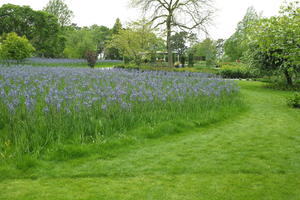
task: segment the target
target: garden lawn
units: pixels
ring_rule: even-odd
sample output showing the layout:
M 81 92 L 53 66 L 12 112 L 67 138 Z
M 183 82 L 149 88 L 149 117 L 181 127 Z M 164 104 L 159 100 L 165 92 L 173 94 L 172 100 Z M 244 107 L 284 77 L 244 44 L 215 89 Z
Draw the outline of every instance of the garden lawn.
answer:
M 37 199 L 52 200 L 130 200 L 157 200 L 161 199 L 166 200 L 279 200 L 300 200 L 300 110 L 293 109 L 286 107 L 286 97 L 292 93 L 272 90 L 263 88 L 263 83 L 255 82 L 240 82 L 242 93 L 248 106 L 246 111 L 232 118 L 200 128 L 173 135 L 165 136 L 158 139 L 151 139 L 146 142 L 124 147 L 123 151 L 112 155 L 108 158 L 104 159 L 97 155 L 59 162 L 49 161 L 41 162 L 28 178 L 11 179 L 7 178 L 0 180 L 0 199 L 11 200 L 33 200 Z

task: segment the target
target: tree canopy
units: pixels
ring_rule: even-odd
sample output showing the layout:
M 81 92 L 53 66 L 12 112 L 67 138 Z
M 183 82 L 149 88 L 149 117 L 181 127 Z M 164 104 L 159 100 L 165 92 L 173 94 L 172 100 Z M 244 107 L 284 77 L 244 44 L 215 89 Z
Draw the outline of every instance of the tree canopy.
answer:
M 298 1 L 282 6 L 279 16 L 275 16 L 270 18 L 265 18 L 260 20 L 253 26 L 249 35 L 249 49 L 248 53 L 250 62 L 253 66 L 269 72 L 282 72 L 284 75 L 289 86 L 293 84 L 293 75 L 300 72 L 300 9 Z
M 158 39 L 151 28 L 149 23 L 147 23 L 143 20 L 138 22 L 133 23 L 126 29 L 120 30 L 119 34 L 114 34 L 110 46 L 119 50 L 126 57 L 134 61 L 138 65 L 140 65 L 143 59 L 147 59 L 148 56 L 153 52 L 159 51 L 159 46 L 160 39 Z
M 208 66 L 212 66 L 215 64 L 216 60 L 217 53 L 216 42 L 209 38 L 207 38 L 204 40 L 194 45 L 191 49 L 191 50 L 196 58 L 201 59 L 206 61 L 206 65 Z
M 85 56 L 86 52 L 91 51 L 97 51 L 97 38 L 94 38 L 93 32 L 88 28 L 87 27 L 79 30 L 70 30 L 66 33 L 67 35 L 66 47 L 64 51 L 65 56 L 69 58 L 85 58 Z
M 252 6 L 251 8 L 248 8 L 246 13 L 243 19 L 238 24 L 235 33 L 228 39 L 226 41 L 224 45 L 225 55 L 229 61 L 233 61 L 240 60 L 248 49 L 248 42 L 247 44 L 248 38 L 248 33 L 255 22 L 259 20 L 261 17 Z
M 44 9 L 44 11 L 48 12 L 48 13 L 52 14 L 58 18 L 59 24 L 63 27 L 70 25 L 73 17 L 73 11 L 70 10 L 64 0 L 50 0 Z
M 20 36 L 26 36 L 29 40 L 36 50 L 36 55 L 44 57 L 59 57 L 62 53 L 64 48 L 64 44 L 65 38 L 61 34 L 60 27 L 58 21 L 56 17 L 52 15 L 42 11 L 36 11 L 32 10 L 29 6 L 20 6 L 9 4 L 4 4 L 0 9 L 0 14 L 1 18 L 0 23 L 0 34 L 14 32 Z
M 171 37 L 171 46 L 172 50 L 175 50 L 179 55 L 183 55 L 185 51 L 186 51 L 188 47 L 187 46 L 188 34 L 189 33 L 181 31 L 183 32 L 181 32 L 177 33 Z
M 114 47 L 111 45 L 106 45 L 104 51 L 106 58 L 111 59 L 122 59 L 122 57 L 121 53 L 119 49 Z M 113 40 L 112 39 L 114 35 L 118 35 L 123 29 L 122 23 L 121 22 L 119 18 L 117 18 L 113 27 L 111 31 L 111 34 L 109 40 Z
M 142 9 L 144 13 L 154 25 L 154 27 L 164 26 L 165 31 L 166 29 L 167 45 L 169 66 L 173 66 L 173 57 L 172 53 L 171 40 L 172 32 L 177 30 L 186 31 L 190 32 L 195 29 L 201 30 L 206 32 L 206 26 L 211 20 L 214 11 L 211 0 L 148 0 L 131 0 L 131 2 L 134 7 L 138 7 Z

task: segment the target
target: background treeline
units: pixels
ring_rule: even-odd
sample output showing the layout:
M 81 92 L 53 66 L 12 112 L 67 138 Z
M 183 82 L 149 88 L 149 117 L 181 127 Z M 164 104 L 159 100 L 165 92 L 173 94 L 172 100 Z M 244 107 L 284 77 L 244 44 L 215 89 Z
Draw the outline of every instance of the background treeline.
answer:
M 161 30 L 153 29 L 153 24 L 147 19 L 143 19 L 130 23 L 123 27 L 120 19 L 117 19 L 112 28 L 96 25 L 88 27 L 79 27 L 72 23 L 73 12 L 68 7 L 63 0 L 50 0 L 42 11 L 36 11 L 27 6 L 18 6 L 10 4 L 3 5 L 0 9 L 0 57 L 8 59 L 21 59 L 30 56 L 52 58 L 88 58 L 91 67 L 97 59 L 121 60 L 134 67 L 141 67 L 145 65 L 152 67 L 169 67 L 167 52 L 170 49 L 166 43 L 166 33 Z M 244 17 L 238 24 L 235 33 L 226 40 L 222 39 L 214 40 L 208 37 L 200 40 L 198 35 L 192 32 L 178 31 L 174 30 L 171 35 L 170 42 L 175 67 L 184 67 L 220 69 L 216 71 L 225 78 L 252 78 L 264 76 L 274 76 L 281 77 L 290 86 L 299 80 L 300 62 L 300 12 L 299 3 L 297 1 L 290 3 L 286 3 L 282 6 L 279 15 L 267 18 L 256 12 L 254 8 L 249 8 Z M 26 48 L 25 53 L 21 52 L 22 47 Z M 21 56 L 9 57 L 13 55 L 17 55 L 18 52 Z M 27 39 L 30 44 L 25 44 Z
M 26 37 L 35 49 L 34 56 L 38 57 L 55 58 L 85 58 L 86 51 L 95 51 L 104 58 L 109 59 L 122 59 L 122 57 L 117 49 L 108 47 L 108 42 L 112 39 L 113 35 L 118 33 L 122 28 L 122 24 L 118 18 L 113 28 L 95 25 L 88 27 L 79 27 L 75 24 L 71 24 L 71 20 L 73 15 L 64 2 L 60 0 L 51 0 L 43 11 L 37 11 L 32 9 L 28 6 L 21 6 L 10 4 L 3 5 L 0 9 L 0 33 L 3 42 L 9 33 L 13 32 L 22 37 Z

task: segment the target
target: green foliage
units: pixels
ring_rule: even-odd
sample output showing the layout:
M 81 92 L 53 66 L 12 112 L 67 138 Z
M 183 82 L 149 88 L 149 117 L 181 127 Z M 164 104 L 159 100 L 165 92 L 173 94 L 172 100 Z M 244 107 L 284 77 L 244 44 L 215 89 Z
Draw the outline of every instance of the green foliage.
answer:
M 194 54 L 191 52 L 189 52 L 188 55 L 188 65 L 189 67 L 193 67 L 194 65 Z
M 73 18 L 73 13 L 68 7 L 64 0 L 50 0 L 44 9 L 44 11 L 45 11 L 57 17 L 59 23 L 62 28 L 71 24 L 72 16 Z
M 119 18 L 117 18 L 114 25 L 112 29 L 112 34 L 119 34 L 122 29 L 123 29 L 122 26 L 121 22 Z
M 186 43 L 188 39 L 188 34 L 189 33 L 181 31 L 183 32 L 176 33 L 175 35 L 171 36 L 171 46 L 172 50 L 175 50 L 181 57 L 184 54 L 187 48 Z
M 238 23 L 238 25 L 236 29 L 236 31 L 230 38 L 226 40 L 225 45 L 224 43 L 225 56 L 224 58 L 230 61 L 234 61 L 242 59 L 242 58 L 244 54 L 248 49 L 248 33 L 251 28 L 252 28 L 253 24 L 254 23 L 261 18 L 259 14 L 257 13 L 253 7 L 249 7 L 242 21 Z
M 12 60 L 16 60 L 14 61 L 20 62 L 27 58 L 31 56 L 35 49 L 34 48 L 30 43 L 25 36 L 21 37 L 20 37 L 15 33 L 10 33 L 5 35 L 4 35 L 2 39 L 0 41 L 0 58 L 7 61 Z
M 183 67 L 185 66 L 185 62 L 186 58 L 185 54 L 188 47 L 187 48 L 187 43 L 190 39 L 194 37 L 194 35 L 189 35 L 189 33 L 182 31 L 181 32 L 174 34 L 176 35 L 171 36 L 171 47 L 173 51 L 176 51 L 179 57 L 180 62 L 182 63 Z
M 91 32 L 92 37 L 97 47 L 96 49 L 98 54 L 103 55 L 104 53 L 105 48 L 107 45 L 107 44 L 111 38 L 112 34 L 112 31 L 108 28 L 105 26 L 92 25 L 89 29 Z
M 85 55 L 86 58 L 89 66 L 92 68 L 94 68 L 95 65 L 97 61 L 97 53 L 93 51 L 87 51 Z
M 288 106 L 292 107 L 293 108 L 300 108 L 300 93 L 295 93 L 293 96 L 288 98 L 287 101 Z
M 21 36 L 26 36 L 31 43 L 36 49 L 36 54 L 41 57 L 57 57 L 61 56 L 65 46 L 65 39 L 62 35 L 58 21 L 56 17 L 52 15 L 42 11 L 33 11 L 30 7 L 26 6 L 20 6 L 9 4 L 4 4 L 0 9 L 0 14 L 1 18 L 0 23 L 0 34 L 14 32 Z
M 151 25 L 144 20 L 130 24 L 129 28 L 122 30 L 120 30 L 119 34 L 113 35 L 112 41 L 110 42 L 109 47 L 117 49 L 126 57 L 134 61 L 136 65 L 140 66 L 143 60 L 149 60 L 152 53 L 160 49 L 161 39 L 157 38 L 150 26 Z
M 223 57 L 225 53 L 224 47 L 225 43 L 225 40 L 223 39 L 217 39 L 219 40 L 215 41 L 216 50 L 216 54 L 217 60 L 222 60 Z
M 121 60 L 123 56 L 118 48 L 111 46 L 113 45 L 108 44 L 105 49 L 105 56 L 107 59 L 120 60 Z M 117 18 L 113 27 L 111 31 L 112 33 L 111 38 L 110 36 L 111 41 L 115 35 L 116 36 L 123 30 L 121 22 L 119 18 Z
M 104 26 L 93 25 L 89 27 L 78 28 L 80 27 L 69 27 L 66 31 L 66 35 L 67 39 L 66 43 L 66 47 L 64 51 L 64 55 L 69 58 L 85 58 L 85 53 L 88 51 L 94 51 L 103 58 L 107 58 L 110 57 L 105 55 L 105 47 L 106 49 L 108 43 L 111 38 L 111 30 L 108 28 Z M 113 58 L 116 59 L 118 58 Z
M 168 63 L 164 62 L 165 63 L 143 64 L 139 66 L 138 66 L 132 63 L 130 64 L 117 64 L 116 63 L 115 68 L 119 68 L 123 69 L 147 71 L 149 70 L 152 71 L 161 71 L 180 72 L 194 72 L 210 74 L 216 74 L 218 73 L 218 69 L 204 66 L 199 66 L 198 63 L 196 64 L 192 67 L 177 68 L 171 67 L 168 66 Z
M 281 72 L 285 77 L 288 85 L 293 85 L 293 77 L 300 73 L 300 36 L 300 9 L 298 6 L 298 2 L 294 2 L 286 5 L 281 8 L 281 16 L 272 17 L 259 20 L 251 30 L 250 37 L 250 48 L 248 52 L 248 58 L 251 65 L 258 68 L 262 71 L 276 73 Z
M 218 75 L 222 76 L 223 78 L 238 79 L 259 78 L 259 73 L 257 70 L 249 68 L 249 67 L 244 66 L 228 65 L 224 65 L 226 66 L 221 66 L 221 68 L 218 72 Z
M 85 53 L 88 51 L 96 51 L 97 49 L 96 44 L 97 46 L 97 42 L 95 39 L 93 32 L 88 28 L 82 28 L 84 29 L 76 30 L 70 30 L 67 32 L 67 36 L 66 47 L 64 51 L 64 55 L 69 58 L 85 58 Z
M 121 31 L 118 35 L 114 35 L 111 42 L 109 47 L 115 48 L 116 49 L 120 51 L 123 55 L 132 60 L 138 65 L 140 65 L 142 62 L 142 55 L 139 53 L 143 52 L 143 50 L 141 42 L 141 35 L 137 32 L 132 30 L 126 29 L 128 30 L 121 30 Z
M 155 24 L 155 27 L 163 27 L 164 33 L 166 34 L 166 38 L 168 57 L 168 61 L 169 67 L 173 67 L 173 63 L 172 42 L 172 34 L 176 29 L 179 30 L 192 33 L 195 29 L 199 31 L 200 30 L 205 32 L 206 28 L 205 27 L 211 20 L 214 12 L 215 12 L 214 6 L 212 4 L 213 0 L 207 0 L 203 1 L 197 0 L 163 0 L 165 1 L 157 0 L 131 0 L 131 5 L 142 9 L 145 15 L 143 16 L 149 16 L 148 20 L 154 24 Z
M 214 41 L 208 38 L 201 42 L 196 44 L 192 47 L 190 51 L 192 51 L 197 60 L 204 60 L 206 61 L 206 65 L 210 67 L 215 66 L 216 62 L 217 54 L 217 50 L 216 45 Z
M 224 46 L 225 52 L 225 59 L 229 61 L 235 61 L 241 59 L 241 58 L 243 55 L 244 51 L 246 51 L 246 49 L 242 47 L 241 46 L 241 39 L 239 39 L 237 34 L 235 32 L 235 34 L 231 36 L 228 40 L 227 39 Z

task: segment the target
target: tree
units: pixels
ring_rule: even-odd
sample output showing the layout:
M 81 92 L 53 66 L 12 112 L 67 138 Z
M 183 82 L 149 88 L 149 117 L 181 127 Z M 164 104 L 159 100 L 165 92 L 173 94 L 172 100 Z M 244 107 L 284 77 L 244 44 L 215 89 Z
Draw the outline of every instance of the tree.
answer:
M 204 40 L 203 41 L 196 44 L 192 47 L 192 49 L 194 56 L 195 56 L 202 59 L 206 61 L 206 65 L 208 66 L 212 66 L 215 65 L 217 56 L 217 50 L 215 42 L 209 38 L 208 38 Z
M 66 39 L 60 28 L 56 17 L 52 15 L 42 11 L 35 11 L 35 16 L 34 20 L 35 26 L 34 32 L 30 38 L 28 38 L 35 48 L 38 56 L 45 57 L 61 57 L 63 53 L 65 46 Z
M 0 16 L 2 16 L 0 22 L 0 34 L 14 32 L 20 36 L 26 36 L 31 43 L 35 47 L 37 56 L 48 57 L 57 57 L 61 56 L 64 48 L 64 44 L 65 38 L 62 36 L 59 24 L 56 17 L 52 15 L 42 11 L 33 11 L 30 7 L 26 6 L 18 6 L 10 4 L 4 4 L 0 9 Z
M 195 29 L 206 31 L 205 25 L 210 21 L 214 10 L 211 4 L 211 0 L 131 0 L 132 5 L 135 7 L 140 7 L 143 11 L 145 15 L 149 14 L 150 21 L 155 24 L 155 28 L 164 25 L 166 30 L 167 44 L 168 57 L 169 67 L 173 66 L 173 57 L 172 53 L 171 40 L 172 32 L 176 29 L 183 31 L 192 31 Z
M 262 19 L 256 23 L 251 30 L 249 42 L 251 48 L 248 52 L 252 66 L 257 67 L 263 71 L 272 72 L 281 72 L 285 77 L 286 81 L 289 86 L 293 86 L 293 74 L 296 74 L 300 72 L 300 9 L 298 2 L 293 2 L 286 5 L 281 8 L 280 16 Z
M 70 25 L 73 17 L 73 11 L 70 10 L 64 0 L 50 0 L 44 9 L 44 11 L 45 11 L 57 17 L 59 22 L 60 26 L 63 27 Z
M 138 22 L 137 22 L 130 25 L 129 28 L 121 30 L 118 34 L 113 35 L 112 41 L 111 42 L 109 46 L 110 47 L 118 49 L 124 56 L 132 60 L 138 65 L 142 64 L 143 56 L 145 59 L 148 55 L 152 54 L 150 53 L 157 50 L 154 48 L 159 46 L 158 44 L 160 41 L 152 31 L 149 24 L 143 20 Z
M 175 35 L 171 36 L 171 46 L 172 50 L 175 50 L 179 56 L 180 61 L 184 67 L 185 62 L 185 58 L 184 54 L 187 49 L 187 45 L 186 44 L 188 38 L 188 34 L 189 33 L 181 31 L 183 32 L 176 33 Z
M 179 55 L 183 55 L 187 48 L 186 42 L 187 42 L 188 37 L 188 33 L 186 32 L 181 32 L 177 33 L 175 35 L 171 36 L 171 48 L 176 51 Z
M 188 54 L 188 65 L 189 67 L 193 67 L 194 65 L 194 55 L 192 51 L 189 51 Z
M 216 48 L 217 54 L 216 56 L 218 60 L 222 59 L 222 56 L 223 58 L 225 51 L 224 53 L 224 48 L 225 40 L 223 39 L 219 39 L 215 42 L 216 44 Z
M 86 27 L 79 30 L 70 30 L 66 33 L 67 35 L 66 47 L 64 51 L 65 56 L 69 58 L 85 58 L 86 52 L 95 52 L 97 49 L 97 43 L 94 39 L 93 33 L 91 32 L 89 28 Z
M 12 60 L 19 62 L 23 61 L 26 58 L 30 57 L 31 55 L 34 51 L 35 50 L 28 40 L 25 36 L 21 37 L 20 37 L 15 33 L 8 33 L 10 34 L 6 34 L 1 38 L 0 47 L 0 58 L 7 61 Z
M 66 47 L 64 51 L 65 55 L 66 56 L 70 58 L 84 58 L 87 51 L 94 52 L 98 55 L 103 55 L 105 47 L 107 46 L 107 44 L 111 38 L 111 30 L 108 28 L 104 26 L 93 25 L 90 27 L 85 27 L 81 28 L 74 25 L 66 27 L 65 33 L 67 37 Z
M 103 55 L 105 47 L 110 39 L 111 39 L 111 30 L 108 28 L 104 26 L 92 25 L 90 28 L 90 29 L 92 36 L 94 43 L 95 41 L 96 46 L 96 50 L 98 55 Z
M 117 18 L 114 25 L 112 29 L 112 34 L 117 34 L 122 30 L 122 26 L 121 22 L 119 18 Z
M 239 22 L 237 26 L 236 31 L 230 38 L 226 40 L 224 45 L 225 55 L 230 61 L 234 61 L 239 60 L 243 57 L 244 53 L 248 50 L 248 45 L 247 41 L 248 37 L 248 33 L 251 28 L 255 22 L 259 20 L 261 17 L 252 6 L 251 8 L 248 8 L 246 13 L 242 21 Z
M 105 49 L 106 58 L 120 60 L 118 59 L 122 59 L 122 56 L 119 51 L 118 48 L 117 48 L 110 46 Z M 118 35 L 122 30 L 123 29 L 122 26 L 121 22 L 119 18 L 117 18 L 113 27 L 111 31 L 112 31 L 112 34 L 110 39 L 113 39 L 111 38 L 115 35 Z

